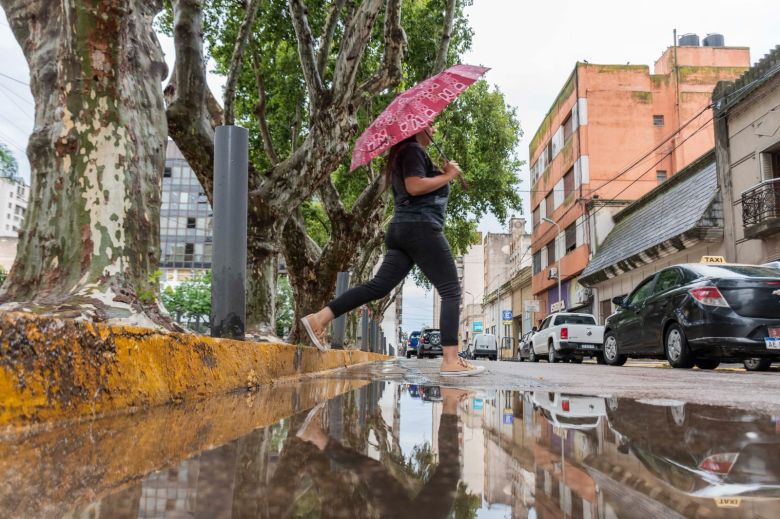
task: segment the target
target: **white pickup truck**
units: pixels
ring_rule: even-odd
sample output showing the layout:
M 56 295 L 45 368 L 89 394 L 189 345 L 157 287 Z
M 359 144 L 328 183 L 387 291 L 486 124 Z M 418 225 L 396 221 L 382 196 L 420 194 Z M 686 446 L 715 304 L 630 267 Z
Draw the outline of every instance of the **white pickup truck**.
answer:
M 546 356 L 549 362 L 553 363 L 562 360 L 569 360 L 576 363 L 581 363 L 584 357 L 594 357 L 602 363 L 604 327 L 597 325 L 594 317 L 590 314 L 572 313 L 558 313 L 550 315 L 543 321 L 538 330 L 531 339 L 531 344 L 529 350 L 529 360 L 536 362 L 542 357 Z

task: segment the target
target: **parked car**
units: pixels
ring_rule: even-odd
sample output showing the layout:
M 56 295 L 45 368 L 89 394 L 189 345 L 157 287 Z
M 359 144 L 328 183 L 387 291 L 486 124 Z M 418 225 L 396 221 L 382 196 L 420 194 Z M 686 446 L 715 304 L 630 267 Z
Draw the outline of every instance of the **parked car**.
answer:
M 497 360 L 498 345 L 496 336 L 491 334 L 478 334 L 474 336 L 473 345 L 473 349 L 470 350 L 470 358 L 477 360 L 482 357 L 492 360 Z
M 547 356 L 548 362 L 553 363 L 562 360 L 581 363 L 584 357 L 600 357 L 602 353 L 604 327 L 597 325 L 593 315 L 578 313 L 557 313 L 548 316 L 541 324 L 538 331 L 532 336 L 528 359 L 535 363 L 542 356 Z
M 432 357 L 439 355 L 443 355 L 441 344 L 440 330 L 435 328 L 423 328 L 420 333 L 417 349 L 417 358 L 423 358 L 427 356 Z
M 667 268 L 643 280 L 630 295 L 612 300 L 619 307 L 616 313 L 607 318 L 604 345 L 604 359 L 607 364 L 623 365 L 628 357 L 666 358 L 674 368 L 690 368 L 695 365 L 702 369 L 715 369 L 722 360 L 743 360 L 748 369 L 765 370 L 772 361 L 780 361 L 780 271 L 759 265 L 714 264 L 682 264 Z
M 517 356 L 517 360 L 522 361 L 530 358 L 530 353 L 531 339 L 536 332 L 535 326 L 532 330 L 522 335 L 519 342 L 518 347 Z
M 405 354 L 406 358 L 409 358 L 413 355 L 417 355 L 417 350 L 419 338 L 421 331 L 412 331 L 408 339 L 407 338 L 406 349 Z

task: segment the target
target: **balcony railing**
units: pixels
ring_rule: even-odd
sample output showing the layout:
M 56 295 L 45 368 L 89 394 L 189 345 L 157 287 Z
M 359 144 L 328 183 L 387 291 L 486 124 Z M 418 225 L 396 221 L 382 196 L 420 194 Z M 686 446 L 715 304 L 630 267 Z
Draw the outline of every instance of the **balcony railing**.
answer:
M 780 232 L 780 177 L 762 182 L 742 194 L 742 214 L 746 237 L 757 237 Z

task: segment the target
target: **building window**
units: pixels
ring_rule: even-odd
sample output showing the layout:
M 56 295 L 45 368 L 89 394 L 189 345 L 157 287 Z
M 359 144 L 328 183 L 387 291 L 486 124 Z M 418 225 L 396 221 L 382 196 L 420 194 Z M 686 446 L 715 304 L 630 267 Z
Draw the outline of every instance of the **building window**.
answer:
M 195 229 L 197 228 L 196 223 L 196 218 L 189 217 L 188 219 L 187 217 L 187 229 Z
M 552 216 L 554 209 L 554 205 L 553 194 L 549 193 L 546 198 L 545 200 L 546 210 L 546 217 L 550 218 Z
M 194 244 L 192 243 L 187 243 L 185 244 L 184 253 L 184 260 L 185 262 L 189 262 L 193 261 L 194 249 Z
M 12 209 L 13 205 L 13 204 L 9 202 L 8 207 L 10 209 Z
M 164 169 L 164 173 L 163 177 L 166 178 L 171 178 L 172 174 L 172 168 L 169 166 L 165 166 Z
M 657 180 L 658 184 L 660 184 L 664 182 L 667 178 L 667 174 L 666 170 L 657 170 L 656 173 Z
M 574 192 L 575 185 L 574 178 L 574 170 L 572 166 L 564 176 L 563 180 L 564 188 L 564 199 Z
M 552 162 L 553 158 L 553 148 L 552 139 L 551 139 L 546 148 L 546 163 L 549 164 Z
M 539 251 L 534 254 L 533 255 L 533 270 L 534 274 L 538 274 L 542 270 L 541 265 L 541 251 Z
M 653 125 L 658 126 L 664 126 L 664 115 L 653 115 Z
M 547 251 L 548 265 L 550 265 L 556 261 L 556 239 L 554 238 L 546 245 Z
M 538 227 L 540 223 L 540 208 L 538 207 L 533 211 L 532 216 L 532 223 L 534 228 Z
M 576 223 L 572 223 L 572 224 L 565 228 L 565 253 L 567 254 L 572 251 L 576 248 Z
M 773 151 L 763 152 L 760 155 L 761 180 L 769 180 L 777 178 L 780 178 L 780 150 Z
M 572 116 L 570 112 L 565 120 L 562 125 L 563 127 L 563 137 L 565 142 L 570 138 L 573 132 L 573 127 Z

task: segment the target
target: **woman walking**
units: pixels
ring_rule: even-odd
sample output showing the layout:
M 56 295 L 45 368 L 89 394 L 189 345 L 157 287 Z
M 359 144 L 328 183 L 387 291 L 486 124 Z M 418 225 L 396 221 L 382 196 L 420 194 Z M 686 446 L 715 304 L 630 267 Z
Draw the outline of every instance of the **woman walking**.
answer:
M 327 349 L 324 338 L 325 327 L 335 318 L 367 303 L 385 296 L 402 281 L 416 264 L 439 292 L 441 299 L 440 325 L 443 355 L 440 374 L 444 376 L 468 376 L 480 373 L 484 368 L 470 364 L 458 356 L 457 333 L 459 322 L 460 290 L 455 263 L 448 243 L 443 232 L 450 182 L 462 173 L 456 161 L 447 162 L 442 172 L 434 166 L 426 151 L 436 130 L 428 128 L 392 146 L 387 160 L 386 173 L 390 178 L 394 197 L 394 214 L 385 238 L 387 249 L 382 265 L 373 279 L 344 293 L 317 312 L 303 317 L 301 322 L 313 343 L 322 351 Z

